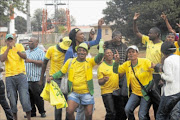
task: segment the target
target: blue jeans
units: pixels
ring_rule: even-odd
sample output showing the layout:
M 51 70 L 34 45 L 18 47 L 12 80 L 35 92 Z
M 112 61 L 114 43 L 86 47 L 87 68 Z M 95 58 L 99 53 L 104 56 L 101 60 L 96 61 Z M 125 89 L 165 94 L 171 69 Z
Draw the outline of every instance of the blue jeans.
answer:
M 180 93 L 175 94 L 170 96 L 162 96 L 161 99 L 159 107 L 157 112 L 156 119 L 157 120 L 164 120 L 168 119 L 169 115 L 171 111 L 174 107 L 180 100 Z
M 0 104 L 4 110 L 4 111 L 6 115 L 7 120 L 13 120 L 13 115 L 11 110 L 6 99 L 5 94 L 5 88 L 3 80 L 0 80 Z
M 150 101 L 151 100 L 147 101 L 143 98 L 144 97 L 138 96 L 132 93 L 125 107 L 125 112 L 128 119 L 129 120 L 135 120 L 134 113 L 135 108 L 139 105 L 140 105 L 140 106 L 138 114 L 139 120 L 150 120 L 148 113 L 150 108 Z
M 24 112 L 28 112 L 31 111 L 31 106 L 29 93 L 28 88 L 28 84 L 27 80 L 26 75 L 22 74 L 18 74 L 18 75 L 7 77 L 6 78 L 6 82 L 7 96 L 9 100 L 12 112 L 13 113 L 17 113 L 18 109 L 17 111 L 17 106 L 18 94 L 19 92 L 20 103 L 21 101 L 22 107 Z

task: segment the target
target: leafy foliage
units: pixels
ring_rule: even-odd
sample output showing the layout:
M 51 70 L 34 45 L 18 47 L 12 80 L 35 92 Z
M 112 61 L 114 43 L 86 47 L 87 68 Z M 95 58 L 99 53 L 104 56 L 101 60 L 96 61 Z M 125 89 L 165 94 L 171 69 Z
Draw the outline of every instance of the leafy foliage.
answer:
M 147 34 L 150 28 L 156 26 L 160 28 L 162 32 L 163 33 L 167 32 L 167 29 L 165 23 L 161 17 L 160 17 L 162 12 L 164 12 L 167 16 L 169 21 L 173 28 L 177 29 L 176 25 L 175 23 L 179 22 L 180 18 L 180 1 L 178 0 L 131 0 L 113 0 L 109 2 L 107 2 L 107 8 L 103 10 L 103 14 L 105 14 L 105 22 L 107 23 L 111 23 L 109 22 L 115 23 L 112 27 L 113 30 L 120 30 L 125 37 L 126 35 L 126 38 L 135 39 L 135 35 L 133 33 L 133 17 L 135 12 L 139 12 L 141 15 L 137 22 L 138 27 L 141 33 L 146 34 Z
M 1 0 L 0 3 L 0 12 L 1 10 L 0 15 L 0 26 L 6 26 L 5 24 L 10 20 L 9 15 L 13 13 L 12 9 L 9 8 L 16 8 L 18 10 L 24 12 L 22 13 L 26 13 L 26 5 L 27 1 L 25 0 Z
M 22 34 L 26 32 L 27 30 L 27 22 L 23 17 L 19 16 L 18 15 L 15 19 L 15 29 L 16 29 L 18 34 Z

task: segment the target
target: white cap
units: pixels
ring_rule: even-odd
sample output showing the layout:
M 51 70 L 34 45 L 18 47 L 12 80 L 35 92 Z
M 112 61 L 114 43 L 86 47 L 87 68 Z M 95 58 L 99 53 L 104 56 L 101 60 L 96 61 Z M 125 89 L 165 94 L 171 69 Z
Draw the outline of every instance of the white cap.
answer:
M 133 45 L 130 46 L 126 49 L 126 53 L 129 49 L 133 49 L 137 51 L 138 53 L 139 51 L 139 50 L 137 46 Z

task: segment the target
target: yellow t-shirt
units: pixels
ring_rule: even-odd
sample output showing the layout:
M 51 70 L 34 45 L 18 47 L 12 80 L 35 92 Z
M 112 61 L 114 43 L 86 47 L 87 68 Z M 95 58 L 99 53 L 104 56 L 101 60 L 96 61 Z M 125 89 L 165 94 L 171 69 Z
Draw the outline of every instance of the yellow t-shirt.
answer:
M 149 41 L 149 37 L 144 35 L 142 37 L 142 43 L 147 45 L 145 46 L 147 47 L 146 50 L 146 58 L 150 60 L 151 62 L 155 64 L 160 63 L 161 63 L 162 54 L 161 51 L 161 46 L 163 42 L 162 41 L 159 43 L 154 44 L 150 39 Z
M 116 75 L 113 71 L 113 65 L 109 65 L 104 62 L 103 63 L 102 62 L 98 68 L 98 79 L 102 79 L 104 76 L 108 76 L 109 78 L 109 79 L 105 84 L 101 86 L 101 94 L 104 94 L 111 93 L 115 90 L 119 89 L 119 77 L 117 73 Z
M 145 58 L 138 58 L 138 63 L 134 68 L 133 66 L 136 75 L 142 84 L 143 86 L 148 85 L 151 80 L 153 79 L 153 74 L 152 76 L 153 70 L 151 67 L 150 69 L 151 65 L 151 61 Z M 133 93 L 139 96 L 143 96 L 141 91 L 141 87 L 138 82 L 134 75 L 134 74 L 131 67 L 131 61 L 126 61 L 126 62 L 119 66 L 118 71 L 118 73 L 126 73 L 127 81 L 127 85 L 128 87 L 131 86 L 132 92 Z
M 174 42 L 175 47 L 176 45 L 176 50 L 174 54 L 179 55 L 180 55 L 180 52 L 178 42 L 176 42 L 178 41 Z
M 7 60 L 5 62 L 5 76 L 8 77 L 17 75 L 21 73 L 22 73 L 26 74 L 25 70 L 25 66 L 24 59 L 20 57 L 17 53 L 17 51 L 21 52 L 25 52 L 25 50 L 22 44 L 15 44 L 15 48 L 14 46 L 13 48 L 9 50 L 7 57 Z M 7 46 L 3 46 L 5 47 L 2 47 L 1 52 L 1 54 L 4 54 L 5 50 L 6 52 Z
M 57 72 L 62 68 L 64 62 L 65 54 L 65 53 L 59 51 L 56 47 L 56 44 L 55 46 L 51 46 L 47 51 L 45 57 L 45 59 L 50 60 L 50 67 L 49 74 L 52 75 Z
M 93 66 L 97 65 L 96 64 L 94 58 L 86 58 L 86 61 L 82 62 L 77 61 L 76 57 L 75 59 L 74 57 L 75 61 L 72 60 L 71 66 L 70 67 L 68 72 L 67 69 L 68 71 L 68 67 L 70 63 L 71 59 L 68 59 L 64 65 L 61 70 L 61 71 L 64 75 L 67 71 L 68 73 L 68 79 L 72 78 L 71 83 L 72 81 L 73 87 L 73 91 L 77 93 L 82 94 L 89 93 L 89 91 L 87 81 L 88 79 L 87 75 L 92 76 L 89 72 L 88 74 L 86 70 L 85 72 L 85 64 L 89 63 L 88 67 L 87 65 L 87 71 L 88 69 L 92 70 Z

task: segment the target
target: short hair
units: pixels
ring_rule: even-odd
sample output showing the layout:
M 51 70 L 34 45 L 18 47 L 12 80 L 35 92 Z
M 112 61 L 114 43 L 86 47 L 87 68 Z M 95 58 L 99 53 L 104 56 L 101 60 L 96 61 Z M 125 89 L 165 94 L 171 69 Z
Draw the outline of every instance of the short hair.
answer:
M 119 34 L 121 34 L 121 32 L 119 31 L 114 31 L 112 34 L 112 38 L 113 38 Z
M 157 27 L 153 27 L 150 29 L 154 30 L 157 34 L 158 32 L 158 38 L 161 34 L 161 32 L 159 28 Z

